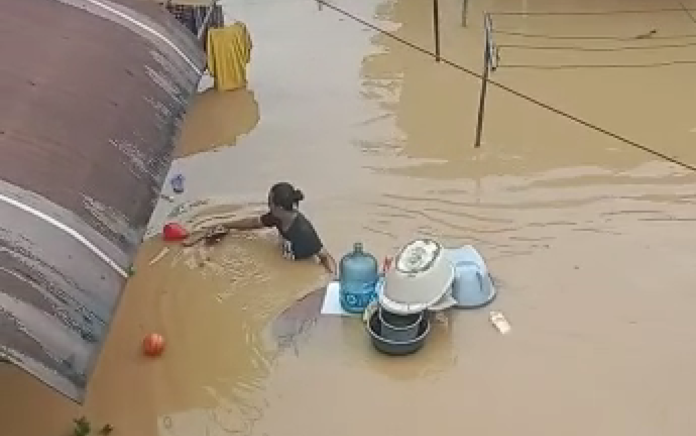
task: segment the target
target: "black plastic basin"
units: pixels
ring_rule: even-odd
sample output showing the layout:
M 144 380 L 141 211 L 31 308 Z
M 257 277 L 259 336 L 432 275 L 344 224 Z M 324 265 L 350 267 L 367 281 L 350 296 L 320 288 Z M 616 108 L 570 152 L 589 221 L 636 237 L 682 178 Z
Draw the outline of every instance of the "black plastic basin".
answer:
M 371 339 L 372 343 L 377 350 L 388 355 L 397 356 L 409 355 L 421 349 L 430 331 L 430 323 L 428 317 L 423 317 L 419 325 L 418 333 L 415 339 L 404 341 L 399 341 L 382 337 L 382 325 L 378 311 L 376 311 L 371 315 L 366 327 Z

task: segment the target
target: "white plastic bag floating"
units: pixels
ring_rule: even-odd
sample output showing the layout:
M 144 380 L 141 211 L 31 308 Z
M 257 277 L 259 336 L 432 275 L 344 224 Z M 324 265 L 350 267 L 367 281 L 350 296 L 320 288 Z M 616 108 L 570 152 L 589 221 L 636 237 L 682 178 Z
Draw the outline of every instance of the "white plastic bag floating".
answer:
M 497 311 L 490 311 L 489 318 L 494 327 L 503 335 L 507 334 L 511 331 L 511 327 L 509 322 L 501 312 Z

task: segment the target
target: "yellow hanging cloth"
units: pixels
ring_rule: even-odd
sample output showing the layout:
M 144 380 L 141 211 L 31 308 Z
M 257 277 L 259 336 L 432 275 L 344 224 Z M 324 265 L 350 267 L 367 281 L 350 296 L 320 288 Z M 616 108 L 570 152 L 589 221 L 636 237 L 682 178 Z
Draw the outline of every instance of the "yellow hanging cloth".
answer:
M 210 28 L 207 35 L 207 54 L 208 70 L 215 80 L 215 86 L 218 91 L 227 91 L 245 87 L 247 83 L 246 76 L 246 68 L 250 60 L 252 44 L 248 30 L 244 23 L 238 22 L 232 25 L 221 28 Z

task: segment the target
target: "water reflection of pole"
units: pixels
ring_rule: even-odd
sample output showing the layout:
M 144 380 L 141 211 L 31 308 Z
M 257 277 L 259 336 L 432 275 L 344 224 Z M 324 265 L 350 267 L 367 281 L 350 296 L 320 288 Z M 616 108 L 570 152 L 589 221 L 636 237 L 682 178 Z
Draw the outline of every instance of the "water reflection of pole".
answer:
M 481 86 L 480 97 L 477 120 L 475 147 L 480 148 L 483 129 L 485 106 L 488 82 L 488 78 L 491 71 L 494 71 L 497 65 L 497 52 L 492 37 L 492 22 L 488 13 L 484 13 L 484 42 L 483 65 L 482 82 Z
M 469 1 L 467 0 L 463 0 L 462 5 L 461 19 L 462 25 L 463 27 L 467 27 L 468 23 L 468 18 L 467 20 L 468 15 L 468 11 Z
M 436 61 L 440 62 L 441 58 L 440 51 L 440 26 L 439 19 L 440 21 L 439 12 L 439 0 L 433 0 L 433 26 L 435 49 L 435 53 Z

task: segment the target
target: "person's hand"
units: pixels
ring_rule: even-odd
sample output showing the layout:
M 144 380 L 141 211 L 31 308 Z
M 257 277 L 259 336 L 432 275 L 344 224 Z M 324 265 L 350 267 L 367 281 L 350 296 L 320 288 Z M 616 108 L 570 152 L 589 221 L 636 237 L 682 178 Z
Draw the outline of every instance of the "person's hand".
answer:
M 210 237 L 214 236 L 227 234 L 230 230 L 224 225 L 215 225 L 217 226 L 209 227 L 206 232 L 206 237 Z
M 224 226 L 218 225 L 207 230 L 206 235 L 205 233 L 204 239 L 207 245 L 212 245 L 217 243 L 221 241 L 224 237 L 228 235 L 230 231 L 226 228 Z

